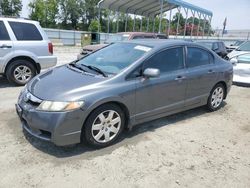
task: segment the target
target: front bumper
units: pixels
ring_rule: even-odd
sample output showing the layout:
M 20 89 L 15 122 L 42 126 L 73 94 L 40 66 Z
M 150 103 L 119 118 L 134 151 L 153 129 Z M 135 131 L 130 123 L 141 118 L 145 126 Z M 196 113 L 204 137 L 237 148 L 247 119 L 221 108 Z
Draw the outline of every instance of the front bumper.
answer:
M 18 104 L 16 104 L 16 111 L 21 121 L 23 129 L 27 132 L 33 136 L 42 140 L 53 142 L 55 145 L 62 146 L 73 144 L 80 143 L 81 139 L 81 132 L 84 121 L 84 114 L 82 109 L 78 109 L 73 111 L 63 112 L 46 112 L 37 110 L 31 105 L 22 101 Z
M 250 84 L 250 75 L 248 76 L 246 76 L 234 75 L 233 80 L 234 83 L 237 83 Z

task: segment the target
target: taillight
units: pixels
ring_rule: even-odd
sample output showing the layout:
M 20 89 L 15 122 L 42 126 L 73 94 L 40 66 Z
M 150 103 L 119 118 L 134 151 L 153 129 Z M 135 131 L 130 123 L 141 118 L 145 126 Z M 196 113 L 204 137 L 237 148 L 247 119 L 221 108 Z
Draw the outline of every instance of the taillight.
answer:
M 51 54 L 53 54 L 53 45 L 50 41 L 50 43 L 48 43 L 48 49 Z

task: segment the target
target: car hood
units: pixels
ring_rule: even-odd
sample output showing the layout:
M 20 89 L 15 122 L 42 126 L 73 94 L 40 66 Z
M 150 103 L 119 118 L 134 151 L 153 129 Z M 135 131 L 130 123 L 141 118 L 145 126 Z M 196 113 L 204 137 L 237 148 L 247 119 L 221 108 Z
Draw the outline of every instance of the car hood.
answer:
M 239 51 L 235 50 L 233 51 L 227 55 L 229 59 L 230 59 L 243 54 L 250 53 L 246 51 Z
M 71 68 L 70 69 L 68 65 L 64 65 L 66 66 L 57 67 L 47 71 L 35 77 L 27 86 L 28 90 L 35 96 L 42 100 L 57 101 L 74 101 L 81 100 L 84 95 L 90 95 L 98 89 L 104 87 L 101 82 L 105 82 L 108 79 L 98 75 L 92 75 L 83 73 L 78 71 Z

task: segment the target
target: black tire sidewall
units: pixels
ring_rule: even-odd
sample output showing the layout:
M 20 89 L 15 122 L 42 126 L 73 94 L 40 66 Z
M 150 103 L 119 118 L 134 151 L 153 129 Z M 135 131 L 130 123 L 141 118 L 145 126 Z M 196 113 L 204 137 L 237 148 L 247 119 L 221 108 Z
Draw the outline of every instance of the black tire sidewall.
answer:
M 210 111 L 215 111 L 221 108 L 221 106 L 222 106 L 225 95 L 225 89 L 224 85 L 219 83 L 220 84 L 215 85 L 213 89 L 211 91 L 208 99 L 207 106 Z M 212 106 L 212 96 L 213 92 L 219 87 L 221 87 L 223 90 L 223 99 L 220 105 L 217 107 L 216 108 Z
M 21 86 L 26 84 L 27 82 L 26 83 L 22 83 L 15 79 L 14 76 L 14 71 L 16 68 L 17 67 L 22 65 L 26 66 L 30 68 L 31 72 L 32 75 L 30 80 L 29 81 L 36 75 L 36 69 L 35 67 L 30 61 L 21 59 L 20 60 L 16 60 L 12 62 L 10 62 L 10 64 L 7 68 L 6 72 L 6 76 L 9 82 L 16 85 Z
M 118 139 L 124 128 L 125 124 L 125 115 L 121 108 L 118 105 L 110 103 L 111 104 L 105 104 L 97 108 L 93 111 L 91 113 L 84 124 L 82 132 L 82 140 L 88 144 L 97 148 L 101 148 L 106 147 L 112 144 Z M 119 131 L 115 137 L 110 141 L 106 143 L 100 143 L 95 140 L 92 135 L 92 125 L 97 116 L 101 113 L 108 110 L 113 110 L 117 112 L 120 115 L 121 119 L 121 126 Z

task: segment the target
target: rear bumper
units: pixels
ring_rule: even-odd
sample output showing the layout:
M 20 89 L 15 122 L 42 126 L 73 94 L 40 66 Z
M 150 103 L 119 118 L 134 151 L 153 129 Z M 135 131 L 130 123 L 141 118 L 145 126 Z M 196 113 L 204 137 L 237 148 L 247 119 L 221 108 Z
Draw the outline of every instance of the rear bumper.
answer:
M 42 70 L 43 69 L 44 69 L 52 67 L 56 65 L 57 63 L 57 57 L 55 56 L 41 56 L 43 57 L 38 57 L 38 62 L 36 63 L 39 63 Z
M 80 109 L 74 111 L 66 112 L 46 112 L 38 111 L 30 109 L 25 109 L 25 106 L 21 106 L 16 103 L 16 111 L 20 119 L 22 126 L 23 130 L 29 134 L 39 139 L 46 141 L 52 142 L 58 146 L 62 146 L 80 143 L 81 139 L 81 130 L 84 122 L 83 118 L 83 111 Z

